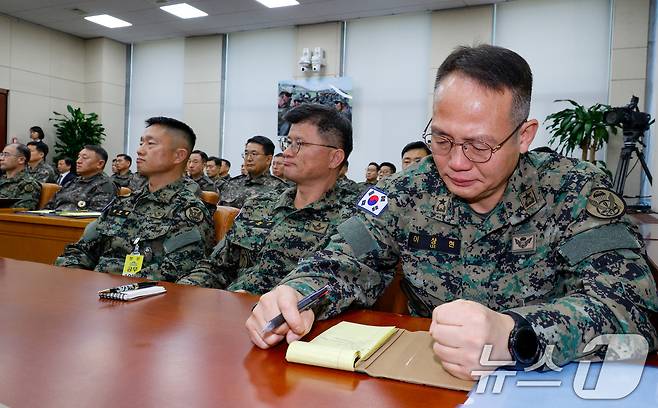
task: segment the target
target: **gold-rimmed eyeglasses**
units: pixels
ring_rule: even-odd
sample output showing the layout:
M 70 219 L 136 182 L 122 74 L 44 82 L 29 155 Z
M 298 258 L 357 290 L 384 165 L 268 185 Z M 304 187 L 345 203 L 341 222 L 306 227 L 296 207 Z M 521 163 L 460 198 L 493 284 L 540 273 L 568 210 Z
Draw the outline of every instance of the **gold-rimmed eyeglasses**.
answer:
M 340 148 L 332 145 L 313 143 L 309 142 L 305 142 L 299 139 L 292 140 L 291 138 L 287 137 L 279 137 L 279 144 L 282 151 L 284 151 L 289 147 L 293 153 L 296 154 L 301 150 L 302 146 L 307 145 L 326 147 L 331 148 L 338 149 Z
M 443 156 L 448 155 L 455 145 L 460 146 L 466 158 L 475 163 L 484 163 L 489 161 L 495 152 L 497 152 L 521 127 L 528 120 L 524 118 L 503 141 L 493 146 L 481 141 L 469 141 L 461 143 L 456 142 L 450 138 L 445 136 L 434 136 L 428 130 L 431 125 L 431 119 L 426 127 L 423 136 L 424 141 L 433 153 Z

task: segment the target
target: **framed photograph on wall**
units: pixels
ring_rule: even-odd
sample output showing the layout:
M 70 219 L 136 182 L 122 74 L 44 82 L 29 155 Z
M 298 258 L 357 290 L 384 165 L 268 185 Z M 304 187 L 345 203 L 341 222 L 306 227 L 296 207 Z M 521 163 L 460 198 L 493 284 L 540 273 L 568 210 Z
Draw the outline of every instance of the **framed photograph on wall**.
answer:
M 285 114 L 291 109 L 303 103 L 316 103 L 332 107 L 340 112 L 348 119 L 352 121 L 352 114 L 353 98 L 351 94 L 352 88 L 352 82 L 350 77 L 322 77 L 297 80 L 290 80 L 280 81 L 278 85 L 278 136 L 285 136 L 289 133 L 290 124 L 284 120 Z

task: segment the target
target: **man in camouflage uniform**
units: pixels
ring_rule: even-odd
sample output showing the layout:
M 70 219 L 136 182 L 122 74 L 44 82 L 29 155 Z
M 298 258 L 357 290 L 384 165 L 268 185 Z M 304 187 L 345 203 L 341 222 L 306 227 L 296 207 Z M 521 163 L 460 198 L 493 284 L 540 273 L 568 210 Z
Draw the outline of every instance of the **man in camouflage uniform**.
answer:
M 25 170 L 30 157 L 30 150 L 25 146 L 21 144 L 12 144 L 5 146 L 0 156 L 0 168 L 4 173 L 0 179 L 0 198 L 20 199 L 12 207 L 32 210 L 36 209 L 39 200 L 41 187 L 39 182 L 33 179 Z
M 180 275 L 185 274 L 204 256 L 212 239 L 212 222 L 206 208 L 193 192 L 198 187 L 190 180 L 182 177 L 190 152 L 193 148 L 196 138 L 192 130 L 185 124 L 174 119 L 158 117 L 149 119 L 137 153 L 137 167 L 139 172 L 149 178 L 148 187 L 136 193 L 117 198 L 97 221 L 89 225 L 79 242 L 67 246 L 64 252 L 56 261 L 56 265 L 88 269 L 103 272 L 143 277 L 155 280 L 175 281 Z M 127 257 L 130 253 L 141 258 L 141 267 L 124 272 L 124 266 L 129 263 Z
M 148 178 L 144 176 L 138 171 L 134 173 L 133 173 L 132 177 L 128 186 L 129 189 L 133 192 L 139 191 L 148 185 Z
M 106 150 L 96 145 L 87 145 L 80 152 L 76 163 L 77 177 L 59 190 L 44 208 L 59 211 L 102 211 L 116 195 L 117 188 L 108 176 L 103 173 L 108 156 Z
M 261 294 L 271 289 L 296 266 L 298 260 L 325 246 L 336 231 L 336 227 L 353 213 L 352 202 L 357 198 L 355 192 L 335 185 L 342 161 L 346 160 L 352 149 L 351 124 L 333 110 L 321 105 L 302 105 L 289 111 L 285 119 L 292 124 L 288 137 L 281 138 L 287 173 L 297 186 L 280 191 L 271 191 L 247 200 L 229 233 L 217 246 L 209 258 L 202 260 L 193 271 L 177 282 L 217 288 L 225 288 Z M 317 125 L 321 120 L 324 125 L 321 132 Z
M 31 153 L 29 165 L 26 169 L 27 171 L 33 178 L 42 183 L 56 183 L 57 177 L 53 168 L 50 164 L 46 163 L 46 159 L 49 149 L 47 145 L 40 141 L 32 141 L 26 144 Z
M 244 165 L 248 175 L 242 175 L 232 178 L 221 186 L 219 205 L 229 206 L 239 208 L 243 206 L 246 199 L 286 185 L 283 181 L 271 175 L 269 171 L 274 151 L 274 144 L 269 138 L 262 136 L 255 136 L 247 140 L 245 151 L 242 156 L 245 160 Z
M 207 154 L 200 150 L 196 150 L 191 153 L 187 166 L 187 174 L 190 179 L 198 184 L 201 190 L 203 191 L 218 192 L 215 184 L 204 172 L 208 158 Z
M 114 183 L 118 188 L 123 187 L 129 187 L 133 174 L 129 167 L 132 165 L 132 159 L 129 155 L 125 154 L 118 154 L 114 160 L 113 159 L 113 164 L 116 169 L 116 173 L 112 174 L 111 178 Z
M 459 48 L 438 68 L 430 142 L 433 156 L 422 160 L 418 166 L 384 180 L 356 202 L 361 213 L 341 225 L 328 247 L 305 260 L 271 292 L 263 296 L 247 322 L 250 337 L 257 346 L 267 348 L 285 338 L 291 342 L 308 332 L 315 316 L 313 311 L 297 312 L 296 302 L 304 295 L 325 284 L 331 284 L 330 299 L 317 309 L 319 318 L 331 317 L 351 306 L 371 306 L 392 279 L 397 264 L 401 262 L 411 313 L 433 318 L 430 329 L 434 342 L 433 349 L 445 369 L 460 378 L 471 378 L 474 370 L 492 370 L 479 364 L 485 344 L 493 346 L 488 360 L 515 361 L 517 369 L 529 367 L 548 358 L 558 366 L 584 356 L 584 346 L 598 335 L 613 333 L 638 333 L 646 339 L 650 350 L 656 349 L 658 340 L 648 314 L 658 309 L 655 281 L 643 257 L 641 236 L 624 212 L 624 201 L 611 190 L 607 177 L 588 163 L 555 155 L 527 152 L 539 125 L 535 119 L 527 119 L 531 96 L 532 73 L 524 59 L 507 49 L 486 45 Z M 264 323 L 285 309 L 287 324 L 263 336 L 259 333 Z

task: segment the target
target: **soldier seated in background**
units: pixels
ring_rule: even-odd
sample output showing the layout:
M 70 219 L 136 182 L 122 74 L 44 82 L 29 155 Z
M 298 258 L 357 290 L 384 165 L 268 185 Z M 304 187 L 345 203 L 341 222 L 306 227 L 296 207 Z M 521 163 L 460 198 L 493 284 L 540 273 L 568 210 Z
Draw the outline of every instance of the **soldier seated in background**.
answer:
M 380 168 L 378 172 L 378 181 L 380 181 L 386 177 L 388 177 L 396 173 L 396 166 L 393 164 L 389 162 L 383 162 L 380 164 Z
M 113 161 L 113 168 L 117 171 L 113 171 L 111 178 L 117 188 L 122 187 L 129 187 L 133 174 L 130 168 L 132 164 L 132 159 L 129 155 L 125 154 L 118 154 Z
M 378 174 L 380 167 L 376 162 L 370 162 L 366 169 L 365 181 L 358 183 L 363 190 L 374 185 L 377 184 L 377 180 Z
M 420 141 L 416 141 L 408 144 L 402 149 L 401 157 L 402 161 L 402 171 L 415 164 L 420 162 L 423 158 L 430 155 L 431 153 L 426 143 Z
M 243 206 L 246 199 L 280 187 L 285 186 L 285 182 L 271 175 L 269 170 L 274 152 L 274 144 L 270 139 L 264 136 L 255 136 L 247 140 L 243 155 L 244 161 L 244 167 L 247 174 L 238 176 L 232 178 L 221 186 L 219 205 L 229 206 L 239 208 Z
M 457 48 L 437 70 L 430 144 L 433 160 L 425 159 L 412 169 L 386 178 L 357 202 L 360 213 L 342 224 L 327 247 L 302 261 L 273 291 L 263 295 L 246 323 L 252 342 L 265 349 L 285 339 L 291 343 L 308 332 L 316 316 L 327 319 L 351 307 L 371 306 L 391 281 L 400 262 L 411 313 L 432 318 L 430 333 L 434 339 L 433 350 L 445 369 L 459 378 L 471 378 L 475 371 L 492 371 L 494 366 L 481 366 L 481 356 L 502 365 L 512 360 L 520 370 L 548 360 L 559 366 L 580 358 L 602 357 L 601 348 L 587 354 L 584 347 L 598 335 L 632 333 L 645 337 L 650 351 L 658 347 L 658 339 L 649 319 L 650 312 L 658 310 L 655 282 L 643 256 L 642 237 L 624 211 L 624 202 L 611 188 L 608 178 L 592 164 L 547 153 L 527 152 L 540 124 L 529 116 L 533 75 L 525 59 L 508 49 L 487 45 Z M 329 299 L 316 309 L 298 313 L 296 305 L 301 297 L 329 283 Z M 283 311 L 287 323 L 269 333 L 261 333 L 264 323 Z M 485 345 L 493 347 L 484 355 Z
M 174 119 L 162 117 L 157 117 L 146 120 L 147 127 L 141 139 L 137 154 L 137 170 L 148 178 L 148 187 L 128 196 L 119 197 L 112 203 L 98 220 L 89 225 L 79 242 L 67 246 L 64 252 L 56 261 L 56 265 L 149 278 L 155 280 L 175 281 L 180 275 L 187 274 L 205 254 L 212 241 L 213 233 L 210 216 L 204 205 L 193 192 L 197 187 L 193 181 L 182 176 L 196 139 L 194 132 L 185 124 Z M 129 259 L 126 255 L 134 255 Z
M 33 210 L 37 207 L 40 195 L 41 187 L 40 183 L 31 177 L 25 170 L 30 158 L 30 150 L 25 146 L 21 144 L 12 144 L 5 146 L 0 155 L 0 168 L 4 173 L 0 178 L 0 198 L 20 199 L 11 207 Z
M 190 155 L 187 165 L 187 174 L 190 179 L 198 184 L 201 190 L 204 191 L 217 192 L 215 184 L 204 172 L 208 158 L 207 154 L 200 150 L 195 150 Z
M 102 147 L 95 145 L 87 145 L 80 151 L 76 164 L 76 172 L 78 176 L 60 189 L 44 208 L 59 211 L 74 211 L 78 210 L 93 211 L 102 211 L 116 195 L 117 188 L 108 176 L 102 173 L 108 158 L 107 152 Z
M 209 258 L 201 261 L 193 271 L 177 282 L 216 288 L 225 288 L 259 294 L 270 290 L 289 272 L 294 268 L 300 258 L 309 255 L 326 244 L 338 225 L 353 213 L 352 203 L 356 197 L 355 191 L 338 186 L 336 182 L 342 165 L 352 151 L 352 134 L 350 122 L 333 109 L 320 105 L 305 104 L 290 110 L 284 117 L 291 125 L 288 137 L 281 137 L 281 148 L 284 152 L 286 176 L 297 185 L 286 189 L 268 192 L 247 200 L 229 233 L 215 248 Z
M 49 149 L 47 145 L 41 141 L 32 141 L 27 143 L 27 146 L 31 153 L 30 160 L 26 169 L 27 171 L 33 178 L 42 183 L 56 183 L 56 174 L 52 166 L 46 162 L 46 160 Z

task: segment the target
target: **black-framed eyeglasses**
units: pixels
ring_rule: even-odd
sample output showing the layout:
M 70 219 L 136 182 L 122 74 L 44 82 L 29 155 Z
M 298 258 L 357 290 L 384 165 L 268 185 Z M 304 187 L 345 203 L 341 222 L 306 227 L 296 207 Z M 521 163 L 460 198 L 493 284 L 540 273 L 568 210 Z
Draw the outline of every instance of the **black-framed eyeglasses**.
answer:
M 448 155 L 455 145 L 460 146 L 466 158 L 475 163 L 484 163 L 489 161 L 495 152 L 497 152 L 521 127 L 528 120 L 524 118 L 504 140 L 495 146 L 491 146 L 485 142 L 477 141 L 470 141 L 458 143 L 448 137 L 442 136 L 434 137 L 428 130 L 431 125 L 431 119 L 423 133 L 424 141 L 432 152 L 441 156 Z
M 302 146 L 307 145 L 326 147 L 336 149 L 340 148 L 332 145 L 312 143 L 303 141 L 299 139 L 293 140 L 288 137 L 279 137 L 279 145 L 282 151 L 284 151 L 289 147 L 293 153 L 297 154 L 301 150 Z
M 253 157 L 255 158 L 262 155 L 266 155 L 264 153 L 252 152 L 245 151 L 245 152 L 241 154 L 241 156 L 244 160 L 245 159 L 248 157 Z

